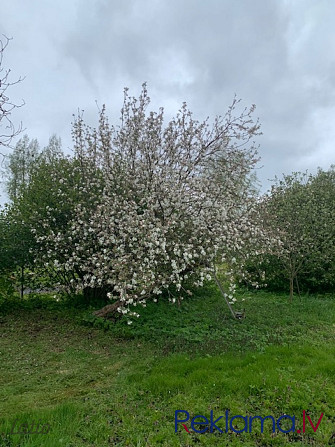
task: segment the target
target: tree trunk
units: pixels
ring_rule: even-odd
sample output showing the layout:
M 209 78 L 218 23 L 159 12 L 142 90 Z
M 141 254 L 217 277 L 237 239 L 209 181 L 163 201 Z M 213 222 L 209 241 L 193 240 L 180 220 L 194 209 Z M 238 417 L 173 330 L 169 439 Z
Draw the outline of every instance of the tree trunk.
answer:
M 25 267 L 21 266 L 21 278 L 20 283 L 21 281 L 20 288 L 20 295 L 21 299 L 23 299 L 24 289 L 24 268 Z
M 299 285 L 298 279 L 297 275 L 295 276 L 297 291 L 300 299 L 301 299 L 301 295 Z
M 103 318 L 110 319 L 114 318 L 116 319 L 122 315 L 118 313 L 117 308 L 121 306 L 121 301 L 119 300 L 111 304 L 109 304 L 98 310 L 93 313 L 95 316 Z
M 235 312 L 232 307 L 228 299 L 227 298 L 221 283 L 216 275 L 215 266 L 214 266 L 213 270 L 214 274 L 214 278 L 219 289 L 226 302 L 227 305 L 234 319 L 237 319 Z
M 294 276 L 291 275 L 290 278 L 290 302 L 294 301 L 293 300 L 293 296 L 294 284 Z

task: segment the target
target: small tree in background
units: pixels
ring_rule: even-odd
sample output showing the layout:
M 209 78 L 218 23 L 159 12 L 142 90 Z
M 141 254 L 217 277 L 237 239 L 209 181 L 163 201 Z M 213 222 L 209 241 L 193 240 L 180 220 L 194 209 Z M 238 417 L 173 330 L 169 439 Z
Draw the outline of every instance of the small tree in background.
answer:
M 58 138 L 56 134 L 53 134 L 49 139 L 48 146 L 44 147 L 40 155 L 40 158 L 48 162 L 48 163 L 52 163 L 53 161 L 63 157 L 61 138 L 59 136 Z
M 309 225 L 313 240 L 311 249 L 305 261 L 305 264 L 300 276 L 300 282 L 304 285 L 305 289 L 323 291 L 330 290 L 334 291 L 335 287 L 335 265 L 334 261 L 335 257 L 335 169 L 333 165 L 328 171 L 319 169 L 316 175 L 312 176 L 308 185 L 309 193 L 313 199 L 315 210 L 310 216 Z
M 272 231 L 278 233 L 283 244 L 282 249 L 278 255 L 281 265 L 284 270 L 289 281 L 290 299 L 293 300 L 294 286 L 294 282 L 297 281 L 298 274 L 301 270 L 311 248 L 313 243 L 313 239 L 311 234 L 308 230 L 308 223 L 314 211 L 312 200 L 307 187 L 310 178 L 305 174 L 297 173 L 291 175 L 284 175 L 282 180 L 277 180 L 276 184 L 272 186 L 270 194 L 263 198 L 260 209 L 263 215 L 263 219 Z
M 334 169 L 327 172 L 320 170 L 316 176 L 296 172 L 290 175 L 285 175 L 273 185 L 271 192 L 262 199 L 259 208 L 264 222 L 270 231 L 279 235 L 282 243 L 281 249 L 275 255 L 264 257 L 262 267 L 267 275 L 265 281 L 271 285 L 275 284 L 280 285 L 280 277 L 282 273 L 288 280 L 291 300 L 295 289 L 300 293 L 300 285 L 311 287 L 314 277 L 314 288 L 317 283 L 323 282 L 323 286 L 330 285 L 334 258 L 335 224 L 334 210 L 335 200 L 335 182 Z
M 32 249 L 36 243 L 29 227 L 23 219 L 23 214 L 21 210 L 15 206 L 10 206 L 6 205 L 0 212 L 0 251 L 1 255 L 0 260 L 0 273 L 6 276 L 10 275 L 15 284 L 19 285 L 22 299 L 25 287 L 25 270 L 32 265 L 34 259 Z
M 12 153 L 8 156 L 6 166 L 7 167 L 5 176 L 7 177 L 6 186 L 8 195 L 11 201 L 15 201 L 29 183 L 31 177 L 32 171 L 38 160 L 39 152 L 39 145 L 37 139 L 30 140 L 27 134 L 19 140 Z
M 34 262 L 36 243 L 35 237 L 31 231 L 37 221 L 40 222 L 42 216 L 48 215 L 49 206 L 55 206 L 55 196 L 54 189 L 59 186 L 50 176 L 55 170 L 59 170 L 64 175 L 68 166 L 62 152 L 60 139 L 54 135 L 50 138 L 49 143 L 40 154 L 37 140 L 30 140 L 26 134 L 16 145 L 12 153 L 8 156 L 6 165 L 6 185 L 11 202 L 1 210 L 0 257 L 0 270 L 8 275 L 20 285 L 21 297 L 27 284 L 32 285 L 32 281 L 37 283 L 32 271 L 38 269 L 38 273 L 45 273 L 41 265 L 36 266 Z M 26 274 L 28 268 L 29 274 L 29 283 Z M 60 225 L 59 218 L 56 224 Z M 45 282 L 46 276 L 42 275 Z

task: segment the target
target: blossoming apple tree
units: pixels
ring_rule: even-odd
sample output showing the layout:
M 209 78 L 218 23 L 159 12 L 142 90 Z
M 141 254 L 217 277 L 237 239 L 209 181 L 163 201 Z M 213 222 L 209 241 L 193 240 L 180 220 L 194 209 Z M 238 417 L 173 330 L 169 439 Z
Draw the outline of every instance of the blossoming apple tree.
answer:
M 133 316 L 138 314 L 134 311 L 136 305 L 144 305 L 148 299 L 157 300 L 164 290 L 168 292 L 172 301 L 183 287 L 186 279 L 199 286 L 212 275 L 216 264 L 225 265 L 225 273 L 231 280 L 231 287 L 226 292 L 226 299 L 233 303 L 234 278 L 242 273 L 245 258 L 264 249 L 266 235 L 257 221 L 255 196 L 249 188 L 249 176 L 258 161 L 254 139 L 259 133 L 259 123 L 253 119 L 254 106 L 235 115 L 239 102 L 235 98 L 224 117 L 217 117 L 211 126 L 208 119 L 203 122 L 196 121 L 184 103 L 175 118 L 165 125 L 163 107 L 157 112 L 147 112 L 150 100 L 145 83 L 138 99 L 129 96 L 126 88 L 120 123 L 117 127 L 109 124 L 104 106 L 100 113 L 99 125 L 96 130 L 85 124 L 82 115 L 76 118 L 73 125 L 74 157 L 71 172 L 66 175 L 57 170 L 52 174 L 57 198 L 34 230 L 40 249 L 36 259 L 59 272 L 61 278 L 74 289 L 81 291 L 88 297 L 103 293 L 112 301 L 96 314 L 106 316 L 116 311 Z M 61 225 L 57 224 L 61 210 L 66 208 L 66 212 Z

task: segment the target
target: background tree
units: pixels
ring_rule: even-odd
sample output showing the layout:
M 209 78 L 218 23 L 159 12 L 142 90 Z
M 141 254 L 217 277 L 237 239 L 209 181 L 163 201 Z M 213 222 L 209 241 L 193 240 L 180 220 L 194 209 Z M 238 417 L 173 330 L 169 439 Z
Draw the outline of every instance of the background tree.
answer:
M 24 135 L 24 137 L 19 140 L 11 154 L 7 158 L 6 166 L 7 165 L 6 173 L 7 181 L 6 183 L 8 196 L 13 202 L 17 198 L 22 191 L 29 183 L 34 165 L 38 162 L 39 150 L 39 145 L 36 139 L 30 141 L 28 135 Z
M 4 275 L 10 275 L 15 282 L 20 285 L 20 295 L 23 296 L 25 285 L 25 271 L 27 267 L 32 266 L 33 262 L 33 255 L 31 251 L 35 243 L 34 238 L 29 227 L 23 219 L 23 215 L 21 210 L 15 206 L 10 206 L 6 205 L 4 209 L 0 211 L 0 251 L 1 255 L 0 260 L 0 273 Z
M 309 193 L 313 199 L 315 210 L 308 221 L 313 238 L 313 244 L 306 258 L 304 268 L 301 273 L 299 282 L 305 290 L 318 291 L 335 291 L 335 211 L 335 170 L 334 166 L 327 171 L 319 169 L 316 175 L 312 176 L 308 185 Z
M 272 288 L 282 289 L 285 280 L 289 282 L 290 298 L 292 300 L 295 288 L 300 294 L 300 289 L 309 290 L 314 290 L 334 287 L 335 282 L 334 273 L 334 262 L 335 220 L 334 216 L 335 194 L 335 181 L 334 168 L 327 171 L 318 170 L 317 175 L 297 173 L 286 175 L 273 186 L 270 193 L 260 200 L 259 210 L 264 222 L 271 231 L 279 235 L 282 243 L 281 249 L 275 254 L 261 257 L 259 267 L 255 261 L 250 264 L 251 269 L 260 271 L 264 276 L 264 282 Z
M 305 260 L 313 244 L 313 238 L 310 229 L 309 222 L 315 209 L 307 185 L 310 180 L 308 174 L 294 173 L 290 175 L 285 175 L 272 186 L 271 193 L 263 198 L 260 208 L 264 220 L 273 232 L 277 232 L 280 236 L 283 245 L 278 257 L 289 281 L 290 301 L 293 297 L 294 287 L 294 282 L 297 281 L 298 275 L 302 268 Z
M 49 206 L 55 206 L 55 188 L 61 186 L 50 174 L 55 171 L 61 172 L 64 176 L 68 165 L 62 153 L 60 139 L 54 135 L 50 138 L 48 146 L 40 153 L 37 140 L 31 140 L 25 135 L 16 145 L 12 154 L 8 157 L 7 170 L 7 188 L 11 202 L 6 205 L 1 214 L 0 253 L 0 270 L 8 275 L 19 280 L 21 296 L 27 283 L 25 272 L 29 271 L 29 284 L 31 284 L 33 271 L 42 275 L 44 283 L 48 276 L 52 277 L 53 272 L 47 271 L 48 275 L 45 275 L 45 268 L 34 263 L 36 252 L 36 240 L 31 230 L 35 227 L 37 218 L 48 215 Z M 52 216 L 55 228 L 63 223 L 60 212 L 58 216 Z
M 53 134 L 49 139 L 48 146 L 44 147 L 40 155 L 42 159 L 46 160 L 48 163 L 52 163 L 53 160 L 61 158 L 63 155 L 61 139 L 59 136 L 58 138 L 56 134 Z

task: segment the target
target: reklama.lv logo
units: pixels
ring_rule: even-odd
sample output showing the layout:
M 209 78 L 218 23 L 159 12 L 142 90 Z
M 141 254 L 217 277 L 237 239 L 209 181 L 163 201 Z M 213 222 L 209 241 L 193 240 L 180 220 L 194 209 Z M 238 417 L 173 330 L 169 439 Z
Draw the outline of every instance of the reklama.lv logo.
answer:
M 211 410 L 209 419 L 203 415 L 197 415 L 192 418 L 189 425 L 184 424 L 190 420 L 190 415 L 188 411 L 184 410 L 175 410 L 175 433 L 177 433 L 179 423 L 190 434 L 190 429 L 197 433 L 204 433 L 208 431 L 212 434 L 214 430 L 218 430 L 221 433 L 227 433 L 229 429 L 236 433 L 248 432 L 251 433 L 255 426 L 254 421 L 260 421 L 260 430 L 263 434 L 265 421 L 272 423 L 272 430 L 273 434 L 277 430 L 283 433 L 295 432 L 301 433 L 301 429 L 296 429 L 296 417 L 284 414 L 277 419 L 270 415 L 263 417 L 258 415 L 254 416 L 249 416 L 235 415 L 229 418 L 229 410 L 225 410 L 225 414 L 215 419 L 213 414 L 213 410 Z M 302 433 L 305 433 L 306 429 L 306 418 L 315 433 L 318 429 L 323 417 L 324 413 L 321 414 L 315 426 L 310 417 L 305 410 L 303 410 L 302 419 Z M 284 419 L 291 422 L 291 426 L 287 429 L 283 429 L 281 424 Z M 234 425 L 239 422 L 239 426 L 243 420 L 243 427 L 235 428 Z M 225 420 L 225 427 L 221 428 L 216 424 L 224 422 Z M 179 414 L 183 412 L 184 418 L 179 419 Z

